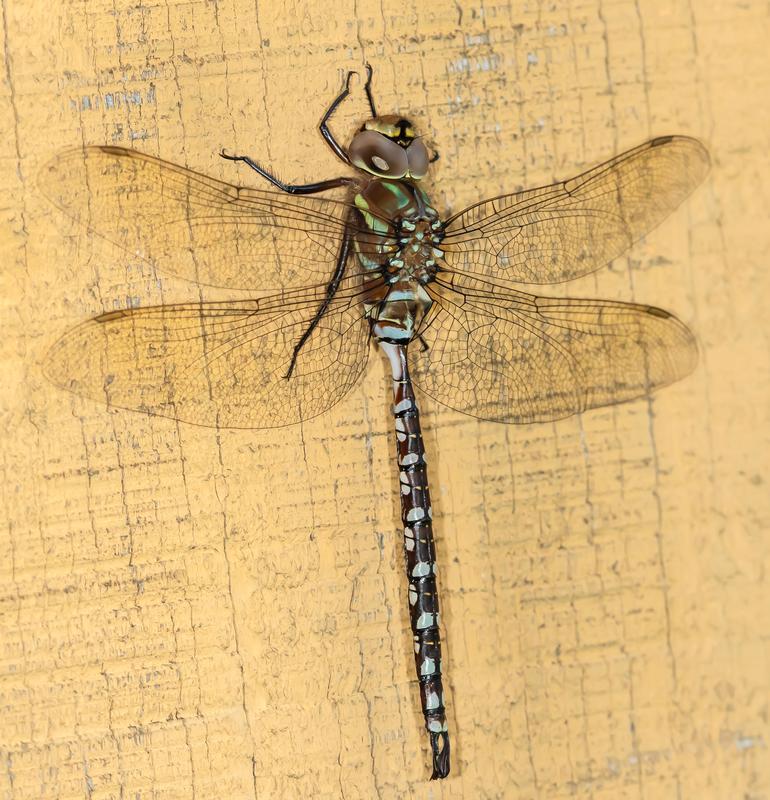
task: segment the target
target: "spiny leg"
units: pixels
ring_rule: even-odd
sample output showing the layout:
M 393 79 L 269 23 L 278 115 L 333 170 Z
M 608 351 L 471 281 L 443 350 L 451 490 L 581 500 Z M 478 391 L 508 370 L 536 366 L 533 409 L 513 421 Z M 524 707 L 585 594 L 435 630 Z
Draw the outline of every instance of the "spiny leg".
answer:
M 371 112 L 373 118 L 377 117 L 377 114 L 371 90 L 371 86 L 373 71 L 371 65 L 367 62 L 365 66 L 367 71 L 367 78 L 364 87 L 370 108 Z
M 324 139 L 335 154 L 339 158 L 346 163 L 350 164 L 349 156 L 345 150 L 336 140 L 328 127 L 328 123 L 334 112 L 350 92 L 350 81 L 352 76 L 357 73 L 351 70 L 347 74 L 344 88 L 332 102 L 322 118 L 319 127 L 320 132 Z
M 326 287 L 326 295 L 313 318 L 295 346 L 288 369 L 284 377 L 289 380 L 295 367 L 298 356 L 302 348 L 322 318 L 336 293 L 343 276 L 352 241 L 352 234 L 349 226 L 347 226 L 339 249 L 335 271 Z
M 243 162 L 279 189 L 290 194 L 311 194 L 343 186 L 356 185 L 359 183 L 353 178 L 343 177 L 301 185 L 294 185 L 285 183 L 270 173 L 248 156 L 238 155 L 229 155 L 224 150 L 219 153 L 224 159 L 236 162 Z
M 251 158 L 243 155 L 229 155 L 223 149 L 219 156 L 232 161 L 240 161 L 246 164 L 280 190 L 292 194 L 311 194 L 347 185 L 357 185 L 358 181 L 348 177 L 343 177 L 301 185 L 288 184 L 280 180 Z M 337 141 L 329 129 L 328 124 L 333 114 L 350 92 L 350 80 L 356 72 L 351 70 L 347 74 L 344 87 L 331 103 L 321 120 L 319 129 L 324 139 L 335 154 L 346 164 L 350 164 L 350 160 L 346 151 Z M 364 87 L 373 117 L 377 116 L 371 91 L 372 67 L 366 63 L 367 79 Z
M 288 184 L 280 180 L 251 158 L 243 155 L 229 155 L 223 149 L 219 155 L 228 160 L 245 163 L 251 168 L 280 190 L 292 194 L 309 194 L 349 185 L 357 185 L 358 181 L 349 177 L 343 177 L 301 185 Z M 327 109 L 319 125 L 320 132 L 335 154 L 347 164 L 351 163 L 347 153 L 337 141 L 329 130 L 327 124 L 335 110 L 348 95 L 351 76 L 358 73 L 348 71 L 344 88 Z

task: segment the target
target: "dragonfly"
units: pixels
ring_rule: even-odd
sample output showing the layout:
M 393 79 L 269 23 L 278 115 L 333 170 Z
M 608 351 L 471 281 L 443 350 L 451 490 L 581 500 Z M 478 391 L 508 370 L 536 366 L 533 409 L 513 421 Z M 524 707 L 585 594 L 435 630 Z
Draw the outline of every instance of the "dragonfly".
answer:
M 705 177 L 709 167 L 708 152 L 698 140 L 677 134 L 653 139 L 568 180 L 487 199 L 444 217 L 431 203 L 423 185 L 437 156 L 407 117 L 377 114 L 372 91 L 372 68 L 366 64 L 365 94 L 371 113 L 344 148 L 330 130 L 330 118 L 350 92 L 353 70 L 321 119 L 319 131 L 348 174 L 307 184 L 286 184 L 249 156 L 220 153 L 226 159 L 244 164 L 273 186 L 269 191 L 227 183 L 139 152 L 114 146 L 91 146 L 61 153 L 42 169 L 40 189 L 56 206 L 87 229 L 162 272 L 205 286 L 244 290 L 249 299 L 177 303 L 107 311 L 67 331 L 48 351 L 43 371 L 55 385 L 112 406 L 204 426 L 250 429 L 288 426 L 324 414 L 350 392 L 363 373 L 373 343 L 382 350 L 390 367 L 409 612 L 420 701 L 432 753 L 432 779 L 446 778 L 450 770 L 450 742 L 442 671 L 439 606 L 431 499 L 415 386 L 438 403 L 481 420 L 522 424 L 556 420 L 594 408 L 642 397 L 689 374 L 697 363 L 697 348 L 692 332 L 672 314 L 655 306 L 607 300 L 549 297 L 520 287 L 559 283 L 589 274 L 621 255 L 681 203 Z M 344 199 L 314 196 L 344 188 Z

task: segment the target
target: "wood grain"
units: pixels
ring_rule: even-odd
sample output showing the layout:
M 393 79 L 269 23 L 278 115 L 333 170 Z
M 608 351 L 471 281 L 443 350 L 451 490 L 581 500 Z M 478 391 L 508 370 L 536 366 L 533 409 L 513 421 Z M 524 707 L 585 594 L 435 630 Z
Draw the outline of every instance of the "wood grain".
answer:
M 622 800 L 761 798 L 770 797 L 770 555 L 768 324 L 770 137 L 767 7 L 757 3 L 666 0 L 568 3 L 319 1 L 140 3 L 119 0 L 61 4 L 8 0 L 2 6 L 0 118 L 0 239 L 2 494 L 0 528 L 0 799 L 93 798 L 512 798 Z M 409 113 L 440 152 L 429 190 L 444 213 L 497 193 L 567 177 L 657 134 L 682 133 L 702 138 L 714 156 L 712 174 L 686 205 L 613 267 L 557 291 L 656 304 L 675 312 L 697 332 L 702 358 L 694 375 L 652 398 L 537 427 L 481 423 L 421 400 L 433 492 L 454 772 L 442 785 L 428 784 L 428 755 L 413 674 L 386 366 L 374 352 L 365 379 L 325 417 L 281 431 L 216 431 L 104 408 L 53 388 L 39 370 L 44 353 L 61 332 L 89 316 L 134 304 L 197 300 L 198 291 L 90 238 L 45 202 L 35 184 L 39 168 L 59 150 L 85 143 L 130 146 L 220 177 L 254 183 L 251 174 L 217 158 L 220 148 L 252 154 L 292 182 L 335 177 L 341 168 L 316 131 L 317 120 L 348 70 L 372 62 L 379 109 Z M 366 113 L 363 94 L 358 90 L 334 121 L 343 140 Z

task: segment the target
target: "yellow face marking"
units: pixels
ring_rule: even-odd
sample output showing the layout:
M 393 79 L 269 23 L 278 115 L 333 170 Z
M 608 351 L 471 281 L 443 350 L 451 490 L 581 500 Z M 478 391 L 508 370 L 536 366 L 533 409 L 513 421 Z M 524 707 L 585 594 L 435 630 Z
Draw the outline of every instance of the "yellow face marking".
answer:
M 391 115 L 384 117 L 380 117 L 367 121 L 364 125 L 364 130 L 371 130 L 381 134 L 394 141 L 411 141 L 416 137 L 416 133 L 412 125 L 405 119 Z

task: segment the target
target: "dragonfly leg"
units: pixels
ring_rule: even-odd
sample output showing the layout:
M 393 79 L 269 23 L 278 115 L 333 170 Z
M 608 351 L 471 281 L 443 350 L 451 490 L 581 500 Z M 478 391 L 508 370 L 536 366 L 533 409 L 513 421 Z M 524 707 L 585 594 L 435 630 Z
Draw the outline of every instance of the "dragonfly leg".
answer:
M 350 82 L 352 75 L 357 74 L 353 71 L 348 71 L 344 88 L 331 104 L 325 113 L 319 125 L 319 129 L 324 139 L 336 155 L 347 164 L 351 164 L 348 154 L 344 148 L 338 143 L 328 127 L 328 123 L 335 110 L 348 95 L 350 91 Z M 367 77 L 365 83 L 364 88 L 373 118 L 377 116 L 371 88 L 371 84 L 373 71 L 370 64 L 366 62 Z
M 336 140 L 328 127 L 328 122 L 336 109 L 348 95 L 350 91 L 350 81 L 352 76 L 357 73 L 353 71 L 348 71 L 344 88 L 340 93 L 333 101 L 325 113 L 319 125 L 320 132 L 324 139 L 335 154 L 339 158 L 345 163 L 350 164 L 349 156 L 345 150 Z
M 336 292 L 342 279 L 350 251 L 352 235 L 348 226 L 340 246 L 335 270 L 326 288 L 326 295 L 313 318 L 295 346 L 288 369 L 284 377 L 289 380 L 295 367 L 298 356 L 302 348 L 324 315 Z
M 364 88 L 366 93 L 371 112 L 373 118 L 377 117 L 377 114 L 371 90 L 371 86 L 373 71 L 371 66 L 367 61 L 366 65 L 367 77 Z
M 238 155 L 229 155 L 224 150 L 219 154 L 224 159 L 236 162 L 243 162 L 282 191 L 292 194 L 310 194 L 344 186 L 359 185 L 355 179 L 348 177 L 343 177 L 316 182 L 310 184 L 296 185 L 285 183 L 270 173 L 248 156 Z

